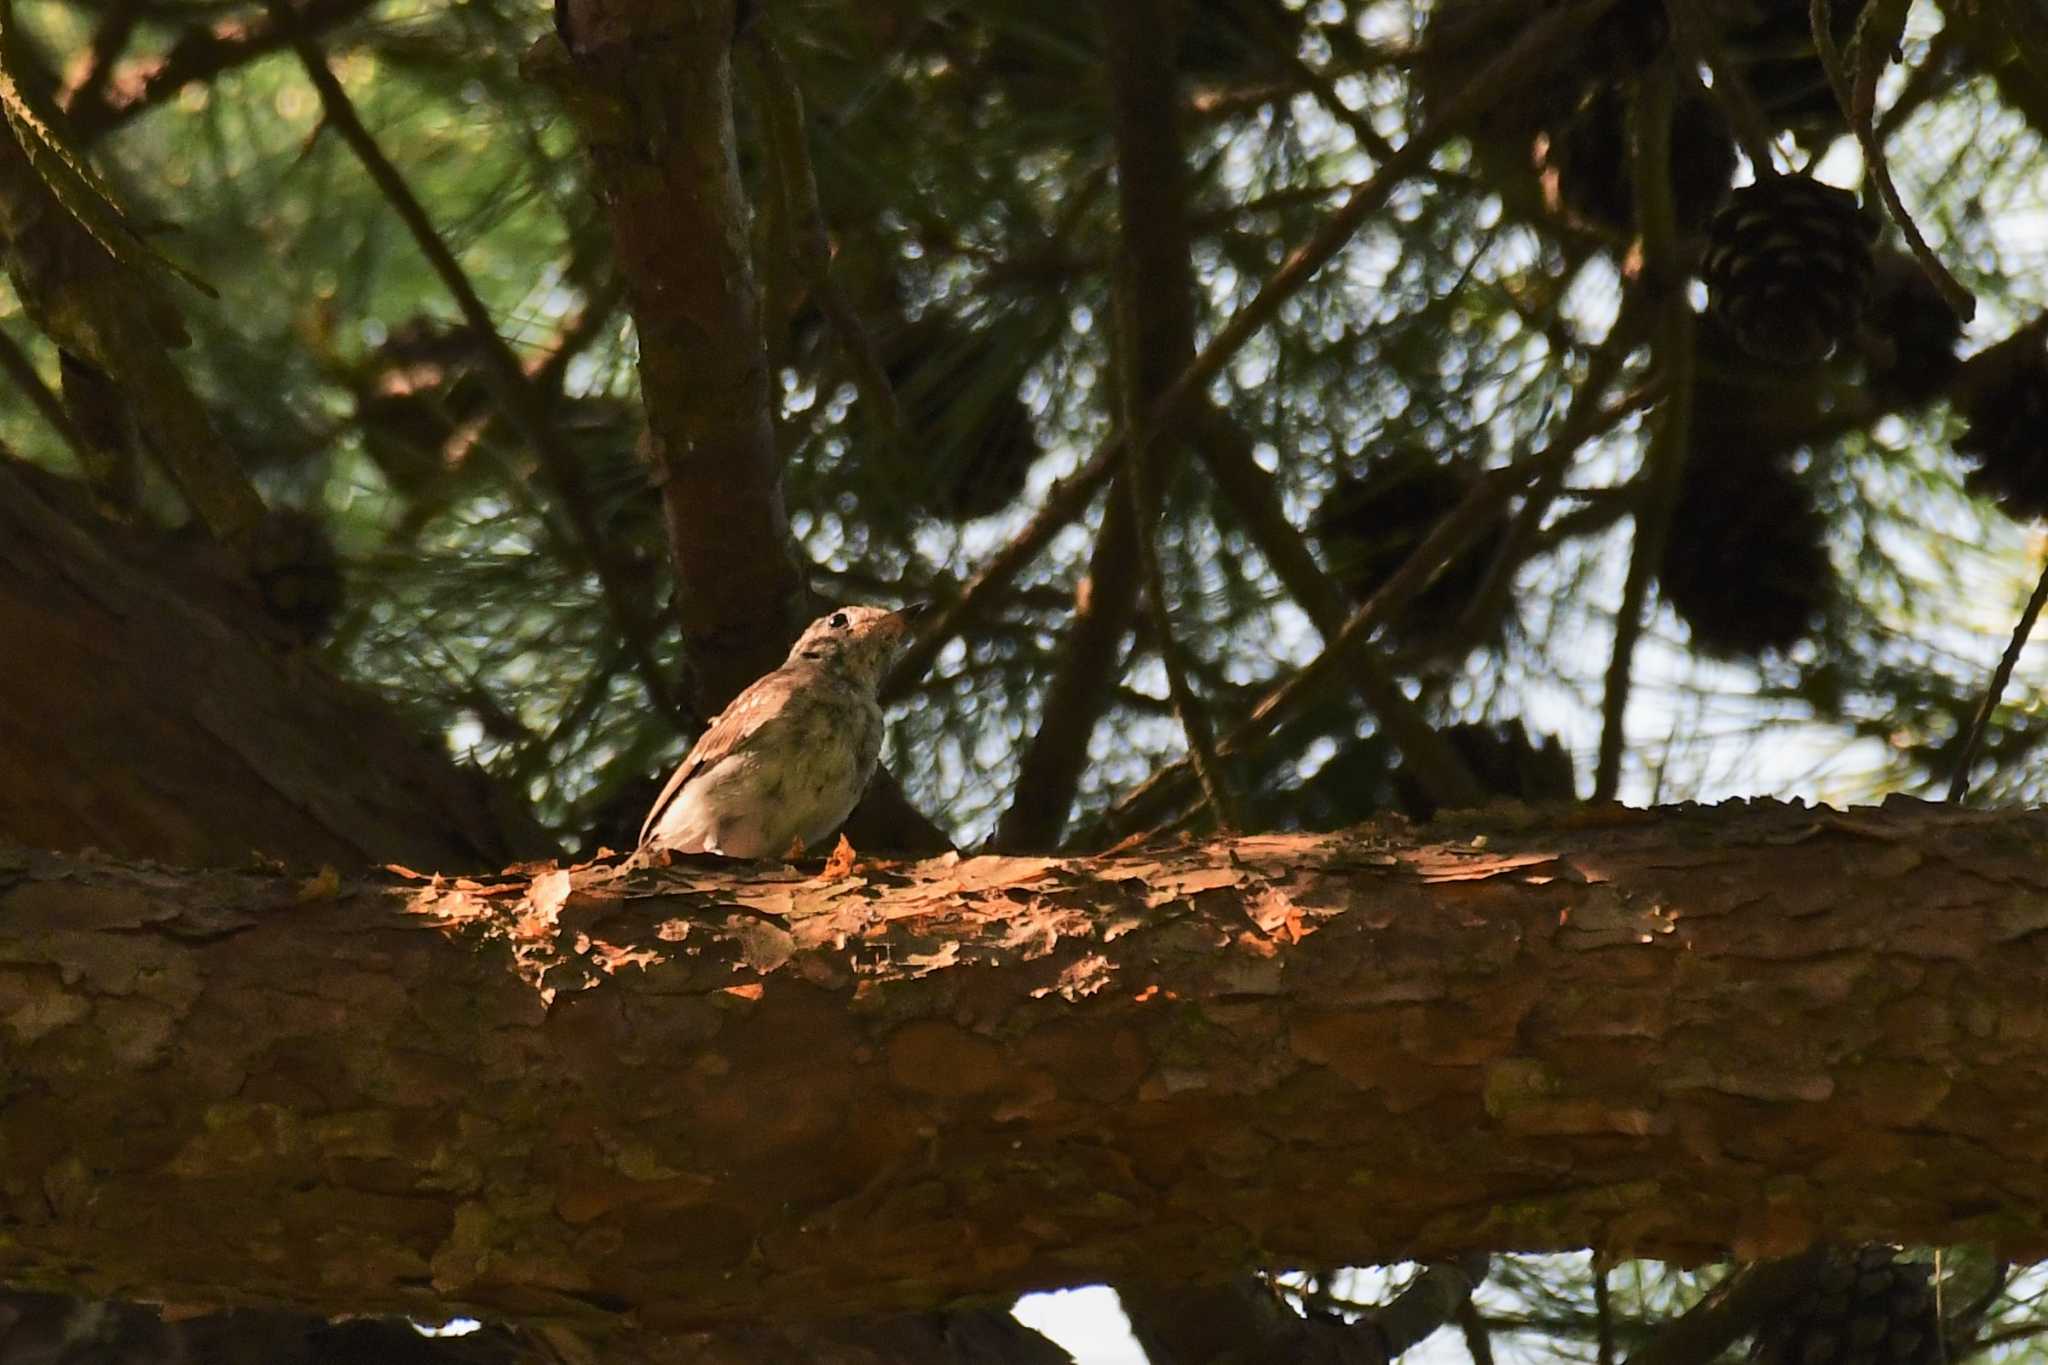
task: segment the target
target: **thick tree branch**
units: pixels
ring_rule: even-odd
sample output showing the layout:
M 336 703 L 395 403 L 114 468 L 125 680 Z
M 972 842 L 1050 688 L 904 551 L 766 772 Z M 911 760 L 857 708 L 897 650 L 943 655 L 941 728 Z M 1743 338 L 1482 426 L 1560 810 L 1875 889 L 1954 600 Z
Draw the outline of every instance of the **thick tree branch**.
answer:
M 438 744 L 424 745 L 376 700 L 345 686 L 261 632 L 262 613 L 250 589 L 218 552 L 126 530 L 95 514 L 83 487 L 0 458 L 0 689 L 0 838 L 45 847 L 84 849 L 191 864 L 245 865 L 253 858 L 280 858 L 305 867 L 403 857 L 455 868 L 492 866 L 551 847 L 545 835 L 477 773 L 458 770 Z
M 1727 1348 L 1794 1301 L 1812 1285 L 1825 1251 L 1815 1248 L 1801 1254 L 1748 1265 L 1687 1312 L 1661 1326 L 1649 1344 L 1629 1356 L 1628 1365 L 1706 1365 L 1720 1358 Z
M 8 1040 L 4 1276 L 48 1290 L 444 1317 L 457 1312 L 581 1333 L 671 1333 L 770 1313 L 833 1319 L 1094 1279 L 1194 1280 L 1231 1265 L 1366 1263 L 1569 1246 L 1690 1261 L 1785 1254 L 1817 1240 L 1979 1241 L 2021 1257 L 2048 1253 L 2048 1011 L 2048 813 L 1985 814 L 1904 801 L 1843 814 L 1775 804 L 1442 823 L 1425 844 L 1400 829 L 1249 839 L 1093 860 L 958 858 L 820 872 L 697 861 L 657 872 L 597 868 L 500 879 L 340 885 L 16 854 L 0 862 L 0 1021 Z
M 1469 1299 L 1486 1268 L 1486 1257 L 1477 1256 L 1468 1263 L 1430 1266 L 1392 1301 L 1352 1322 L 1337 1317 L 1297 1313 L 1263 1280 L 1243 1275 L 1223 1286 L 1183 1285 L 1119 1289 L 1136 1337 L 1153 1365 L 1225 1365 L 1255 1361 L 1304 1361 L 1324 1365 L 1386 1365 L 1451 1318 Z
M 653 8 L 626 0 L 557 0 L 557 34 L 542 38 L 526 55 L 524 70 L 556 91 L 580 127 L 607 211 L 637 329 L 641 386 L 649 423 L 642 447 L 661 487 L 695 714 L 713 716 L 743 687 L 777 665 L 813 605 L 787 519 L 769 402 L 768 365 L 748 244 L 749 210 L 739 178 L 731 98 L 732 0 Z M 947 835 L 908 802 L 892 775 L 879 773 L 848 828 L 864 845 L 923 852 L 951 846 Z
M 526 56 L 525 70 L 557 92 L 581 131 L 606 209 L 636 322 L 641 383 L 649 424 L 646 449 L 662 492 L 696 712 L 710 717 L 751 680 L 778 665 L 809 604 L 786 514 L 770 410 L 769 379 L 748 239 L 749 208 L 739 176 L 732 109 L 733 0 L 650 6 L 630 0 L 560 0 L 555 35 L 544 36 Z

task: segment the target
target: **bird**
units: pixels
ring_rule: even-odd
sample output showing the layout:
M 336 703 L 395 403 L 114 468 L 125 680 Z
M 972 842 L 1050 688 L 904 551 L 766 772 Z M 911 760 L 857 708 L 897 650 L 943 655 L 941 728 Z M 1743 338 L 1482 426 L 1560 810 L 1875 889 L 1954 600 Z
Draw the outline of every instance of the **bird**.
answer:
M 877 766 L 884 728 L 878 693 L 883 675 L 930 604 L 916 603 L 896 611 L 861 605 L 843 606 L 812 622 L 796 641 L 784 665 L 749 684 L 711 723 L 667 782 L 642 824 L 639 849 L 714 854 L 730 858 L 792 857 L 831 834 L 849 816 Z

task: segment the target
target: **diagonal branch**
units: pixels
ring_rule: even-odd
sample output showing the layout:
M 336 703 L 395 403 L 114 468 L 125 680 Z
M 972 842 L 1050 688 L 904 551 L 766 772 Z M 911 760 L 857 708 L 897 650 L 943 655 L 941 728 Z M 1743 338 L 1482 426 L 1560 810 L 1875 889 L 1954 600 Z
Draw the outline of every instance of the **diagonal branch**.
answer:
M 1425 170 L 1436 149 L 1512 91 L 1539 77 L 1556 54 L 1617 0 L 1579 0 L 1541 13 L 1510 46 L 1482 68 L 1439 112 L 1381 164 L 1311 236 L 1285 259 L 1252 298 L 1231 317 L 1163 395 L 1151 415 L 1154 426 L 1187 411 L 1243 345 L 1275 318 L 1285 303 L 1341 251 L 1403 181 Z
M 1224 757 L 1251 750 L 1304 706 L 1341 685 L 1379 624 L 1393 616 L 1484 531 L 1519 492 L 1542 481 L 1551 470 L 1570 461 L 1580 447 L 1657 399 L 1658 389 L 1646 386 L 1603 408 L 1598 401 L 1626 357 L 1626 348 L 1613 336 L 1596 355 L 1586 382 L 1577 391 L 1571 407 L 1545 448 L 1516 465 L 1488 472 L 1412 553 L 1395 574 L 1351 614 L 1319 655 L 1268 693 L 1218 747 Z M 1115 802 L 1101 820 L 1105 839 L 1144 828 L 1181 800 L 1189 774 L 1184 762 L 1164 766 Z
M 1810 0 L 1809 15 L 1813 43 L 1834 96 L 1853 134 L 1886 212 L 1900 231 L 1908 249 L 1953 312 L 1966 324 L 1975 316 L 1975 297 L 1943 264 L 1905 208 L 1892 176 L 1886 150 L 1876 131 L 1875 102 L 1876 86 L 1903 31 L 1910 0 L 1868 0 L 1858 20 L 1854 45 L 1855 71 L 1847 71 L 1832 32 L 1832 0 Z
M 1075 592 L 1073 610 L 1062 636 L 1052 676 L 1046 687 L 1037 728 L 1021 756 L 1017 779 L 989 846 L 992 851 L 1046 850 L 1059 844 L 1086 761 L 1088 743 L 1111 698 L 1123 640 L 1137 615 L 1136 519 L 1124 476 L 1114 479 L 1086 571 Z
M 1670 161 L 1670 129 L 1674 100 L 1673 84 L 1663 69 L 1652 69 L 1639 84 L 1630 119 L 1642 266 L 1640 285 L 1661 311 L 1655 354 L 1667 386 L 1647 458 L 1643 494 L 1636 510 L 1634 544 L 1619 606 L 1602 704 L 1603 723 L 1593 793 L 1595 801 L 1614 800 L 1619 781 L 1634 653 L 1644 627 L 1649 590 L 1661 564 L 1690 442 L 1694 368 L 1694 318 L 1682 285 Z
M 1119 208 L 1115 366 L 1125 431 L 1124 468 L 1115 483 L 1043 704 L 1040 727 L 1024 750 L 1010 803 L 999 820 L 992 848 L 1010 850 L 1053 847 L 1065 829 L 1096 725 L 1110 701 L 1124 637 L 1136 616 L 1159 499 L 1175 424 L 1143 420 L 1194 352 L 1195 302 L 1186 211 L 1186 169 L 1177 120 L 1178 84 L 1172 37 L 1176 16 L 1169 0 L 1102 0 L 1098 10 L 1106 33 Z M 1220 814 L 1228 808 L 1206 746 L 1202 720 L 1175 655 L 1162 587 L 1152 594 L 1162 660 L 1198 766 L 1212 782 Z
M 1149 414 L 1142 439 L 1194 414 L 1211 384 L 1233 356 L 1279 314 L 1283 305 L 1341 250 L 1402 181 L 1426 170 L 1433 152 L 1555 56 L 1617 0 L 1580 0 L 1545 12 L 1364 181 L 1358 184 L 1324 224 L 1286 259 L 1166 389 Z M 884 696 L 899 696 L 966 622 L 980 616 L 1056 534 L 1084 512 L 1096 490 L 1117 467 L 1122 433 L 1113 434 L 1051 498 L 1023 532 L 971 581 L 958 603 L 942 611 L 890 678 Z
M 1457 1314 L 1485 1274 L 1487 1258 L 1482 1255 L 1427 1267 L 1387 1305 L 1363 1313 L 1355 1322 L 1324 1314 L 1296 1312 L 1266 1280 L 1242 1275 L 1220 1285 L 1119 1286 L 1119 1294 L 1137 1339 L 1153 1365 L 1200 1365 L 1223 1361 L 1313 1361 L 1325 1365 L 1387 1365 Z
M 2048 597 L 2048 563 L 2044 563 L 2041 575 L 2013 630 L 2008 644 L 1995 669 L 1979 706 L 1973 716 L 1956 761 L 1948 793 L 1949 802 L 1960 804 L 1967 799 L 1973 768 L 1991 717 L 1994 713 Z
M 1175 634 L 1157 545 L 1158 491 L 1144 472 L 1144 460 L 1133 457 L 1129 474 L 1129 493 L 1139 527 L 1138 546 L 1145 603 L 1155 644 L 1166 677 L 1171 708 L 1181 727 L 1202 792 L 1219 830 L 1232 831 L 1239 827 L 1236 801 L 1215 749 L 1214 729 L 1202 702 L 1188 681 L 1184 647 Z
M 1630 1355 L 1626 1365 L 1710 1365 L 1732 1344 L 1796 1300 L 1809 1287 L 1826 1252 L 1818 1248 L 1804 1254 L 1751 1264 L 1730 1278 L 1690 1310 L 1663 1326 L 1648 1344 Z
M 89 467 L 93 457 L 86 449 L 83 437 L 65 409 L 62 399 L 45 382 L 28 354 L 8 331 L 0 328 L 0 373 L 4 373 L 63 443 L 82 467 Z
M 492 391 L 522 436 L 538 456 L 555 489 L 569 532 L 559 537 L 574 560 L 593 571 L 616 630 L 626 643 L 648 698 L 660 713 L 674 713 L 674 691 L 653 652 L 654 627 L 627 585 L 628 579 L 611 546 L 605 541 L 576 455 L 550 419 L 546 403 L 417 197 L 370 133 L 315 42 L 298 23 L 286 0 L 268 0 L 274 24 L 287 36 L 321 102 L 326 121 L 345 142 L 396 213 L 463 316 L 481 352 Z
M 796 78 L 764 24 L 756 23 L 750 31 L 781 219 L 787 225 L 798 268 L 845 352 L 867 419 L 875 424 L 886 441 L 894 444 L 901 427 L 898 405 L 878 347 L 831 270 L 832 250 L 807 141 L 802 96 Z
M 1327 646 L 1343 631 L 1352 612 L 1341 587 L 1325 573 L 1299 530 L 1288 519 L 1271 475 L 1256 463 L 1249 441 L 1228 414 L 1211 404 L 1196 424 L 1195 446 L 1217 485 L 1233 505 L 1258 548 L 1295 601 L 1308 615 Z M 1434 801 L 1443 808 L 1469 806 L 1481 799 L 1481 790 L 1462 757 L 1431 726 L 1421 707 L 1407 695 L 1377 652 L 1361 648 L 1348 663 L 1350 681 Z M 1382 620 L 1397 615 L 1404 602 L 1385 604 Z
M 225 73 L 286 48 L 291 40 L 273 17 L 259 15 L 223 20 L 211 26 L 187 29 L 160 58 L 112 69 L 102 81 L 76 90 L 66 108 L 68 121 L 81 145 L 88 144 L 174 97 L 189 84 L 209 82 Z M 314 37 L 368 12 L 377 0 L 308 0 L 292 12 L 302 32 Z
M 939 606 L 932 622 L 906 651 L 885 682 L 881 695 L 885 703 L 906 696 L 948 642 L 974 623 L 991 615 L 1018 575 L 1034 561 L 1060 532 L 1084 515 L 1098 493 L 1122 464 L 1123 440 L 1117 435 L 1095 451 L 1084 465 L 1052 488 L 1043 504 L 1011 540 L 966 582 L 955 599 Z

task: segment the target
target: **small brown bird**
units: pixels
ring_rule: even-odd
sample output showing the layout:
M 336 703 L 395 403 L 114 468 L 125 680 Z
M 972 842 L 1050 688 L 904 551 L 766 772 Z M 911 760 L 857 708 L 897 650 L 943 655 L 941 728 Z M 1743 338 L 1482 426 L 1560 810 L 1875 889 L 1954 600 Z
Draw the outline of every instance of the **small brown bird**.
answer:
M 877 765 L 884 728 L 878 693 L 883 675 L 928 603 L 893 611 L 867 606 L 845 606 L 812 623 L 798 639 L 784 665 L 747 686 L 710 725 L 666 784 L 642 825 L 640 847 L 741 858 L 780 857 L 824 839 L 842 824 L 860 798 Z

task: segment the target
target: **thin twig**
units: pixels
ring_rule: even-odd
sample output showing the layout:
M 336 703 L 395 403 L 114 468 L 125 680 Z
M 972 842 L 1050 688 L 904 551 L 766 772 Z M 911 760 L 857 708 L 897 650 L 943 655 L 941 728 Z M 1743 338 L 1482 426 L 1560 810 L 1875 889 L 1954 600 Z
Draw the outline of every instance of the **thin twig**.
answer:
M 1494 1356 L 1492 1350 L 1489 1330 L 1476 1305 L 1468 1298 L 1459 1308 L 1455 1318 L 1465 1342 L 1472 1365 L 1494 1365 Z
M 1774 155 L 1774 140 L 1769 124 L 1747 82 L 1745 75 L 1727 53 L 1717 22 L 1699 12 L 1702 0 L 1682 0 L 1667 7 L 1674 43 L 1682 59 L 1683 75 L 1691 88 L 1699 89 L 1698 67 L 1705 63 L 1713 72 L 1714 84 L 1706 93 L 1720 107 L 1760 182 L 1778 175 Z
M 1154 431 L 1187 412 L 1234 355 L 1278 314 L 1285 303 L 1343 248 L 1402 182 L 1427 168 L 1429 159 L 1441 145 L 1515 89 L 1524 88 L 1532 73 L 1546 70 L 1549 58 L 1614 4 L 1617 0 L 1581 0 L 1547 11 L 1524 30 L 1514 43 L 1478 72 L 1433 118 L 1386 158 L 1308 240 L 1294 250 L 1216 334 L 1156 404 L 1146 428 Z
M 1946 22 L 1943 27 L 1929 39 L 1926 55 L 1921 64 L 1911 71 L 1893 103 L 1876 122 L 1875 131 L 1880 141 L 1887 140 L 1908 119 L 1930 100 L 1947 92 L 1945 77 L 1953 75 L 1952 65 L 1960 54 L 1962 39 L 1958 27 Z
M 934 620 L 891 670 L 881 692 L 884 703 L 905 696 L 942 648 L 970 622 L 990 612 L 1012 582 L 1064 528 L 1080 518 L 1122 461 L 1123 441 L 1118 435 L 1096 450 L 1082 467 L 1053 486 L 1042 506 L 1018 533 L 968 580 L 955 600 L 938 606 Z
M 2032 630 L 2048 598 L 2048 558 L 2044 558 L 2042 573 L 2012 633 L 2008 645 L 1995 669 L 1984 696 L 1975 713 L 1952 775 L 1947 800 L 1960 805 L 1967 800 L 1972 770 L 1982 745 L 1989 721 L 2009 681 Z
M 565 320 L 552 345 L 541 355 L 524 367 L 530 380 L 550 404 L 560 400 L 568 365 L 599 339 L 623 302 L 625 293 L 623 278 L 609 273 L 587 296 L 582 306 Z
M 1358 652 L 1379 625 L 1429 583 L 1437 573 L 1494 523 L 1501 509 L 1556 462 L 1568 462 L 1581 446 L 1643 408 L 1660 391 L 1643 388 L 1603 409 L 1591 382 L 1581 388 L 1577 398 L 1547 446 L 1516 466 L 1494 470 L 1481 477 L 1472 492 L 1437 525 L 1389 580 L 1351 614 L 1343 627 L 1308 664 L 1268 691 L 1247 717 L 1218 744 L 1219 755 L 1229 757 L 1249 752 L 1299 709 L 1344 679 Z M 1120 798 L 1102 818 L 1101 825 L 1111 834 L 1132 830 L 1176 799 L 1190 773 L 1185 762 L 1165 765 Z
M 1661 565 L 1690 439 L 1694 359 L 1694 317 L 1680 284 L 1676 217 L 1670 173 L 1670 130 L 1674 99 L 1672 81 L 1653 68 L 1639 84 L 1632 116 L 1633 169 L 1644 270 L 1639 286 L 1661 302 L 1663 315 L 1656 346 L 1656 359 L 1667 384 L 1659 421 L 1646 458 L 1645 496 L 1636 514 L 1634 544 L 1615 625 L 1612 655 L 1606 676 L 1602 708 L 1603 722 L 1594 783 L 1594 801 L 1612 801 L 1618 788 L 1634 653 L 1644 626 L 1649 589 Z
M 1134 516 L 1141 577 L 1146 606 L 1152 622 L 1155 648 L 1166 675 L 1171 704 L 1184 734 L 1198 780 L 1220 831 L 1231 832 L 1240 827 L 1236 803 L 1215 750 L 1214 731 L 1205 707 L 1188 682 L 1183 648 L 1173 630 L 1156 538 L 1161 491 L 1156 485 L 1156 462 L 1147 458 L 1148 452 L 1133 447 L 1127 462 L 1127 483 Z M 1126 419 L 1134 417 L 1143 402 L 1133 385 L 1127 390 Z
M 1273 477 L 1254 460 L 1250 440 L 1227 413 L 1211 404 L 1194 426 L 1195 447 L 1221 493 L 1233 506 L 1251 539 L 1291 597 L 1307 613 L 1325 643 L 1337 638 L 1351 617 L 1351 607 L 1344 591 L 1322 568 L 1300 531 L 1288 519 Z M 1462 756 L 1432 728 L 1418 703 L 1409 698 L 1376 650 L 1360 649 L 1349 662 L 1350 679 L 1373 716 L 1393 739 L 1402 759 L 1434 801 L 1447 808 L 1470 806 L 1481 798 L 1481 789 Z M 1397 613 L 1405 603 L 1386 609 Z
M 1336 91 L 1334 82 L 1329 76 L 1313 67 L 1297 53 L 1292 58 L 1291 64 L 1302 76 L 1311 91 L 1328 112 L 1348 126 L 1360 146 L 1377 161 L 1383 162 L 1392 158 L 1395 150 L 1373 125 L 1368 115 L 1345 104 Z
M 1356 188 L 1355 184 L 1290 186 L 1234 203 L 1226 203 L 1190 214 L 1190 226 L 1199 231 L 1229 227 L 1248 215 L 1283 212 L 1290 209 L 1318 204 L 1336 195 L 1350 192 Z
M 31 359 L 8 332 L 0 328 L 0 372 L 4 372 L 63 442 L 82 468 L 90 468 L 94 457 L 86 448 L 82 436 L 66 411 L 61 399 L 43 380 Z
M 808 146 L 801 89 L 764 24 L 756 23 L 749 31 L 780 202 L 801 271 L 846 354 L 865 414 L 885 440 L 894 442 L 901 428 L 897 401 L 878 348 L 831 271 L 832 251 Z
M 1830 0 L 1810 0 L 1809 17 L 1814 45 L 1830 87 L 1856 139 L 1884 207 L 1902 235 L 1912 255 L 1958 317 L 1967 324 L 1975 315 L 1975 297 L 1946 269 L 1904 207 L 1893 180 L 1884 148 L 1875 131 L 1874 102 L 1876 85 L 1904 23 L 1908 0 L 1869 0 L 1859 22 L 1856 46 L 1857 69 L 1853 86 L 1842 65 L 1842 55 L 1832 35 Z M 1875 25 L 1885 23 L 1888 29 L 1881 33 Z
M 1560 462 L 1550 466 L 1528 491 L 1490 561 L 1479 586 L 1448 633 L 1453 649 L 1466 639 L 1476 641 L 1486 624 L 1496 620 L 1513 592 L 1515 574 L 1531 555 L 1547 550 L 1576 534 L 1596 534 L 1631 509 L 1625 505 L 1601 509 L 1598 515 L 1571 513 L 1547 529 L 1542 521 L 1562 492 L 1570 465 Z M 1636 343 L 1644 324 L 1644 311 L 1638 291 L 1625 291 L 1618 314 L 1600 348 L 1594 352 L 1586 381 L 1597 393 L 1605 390 Z
M 368 131 L 320 49 L 299 23 L 286 0 L 267 0 L 273 21 L 288 37 L 320 99 L 326 123 L 340 135 L 391 206 L 457 306 L 481 349 L 486 375 L 509 416 L 539 458 L 557 492 L 571 529 L 564 546 L 591 567 L 614 624 L 629 648 L 638 675 L 653 705 L 664 714 L 674 714 L 674 691 L 653 653 L 653 628 L 625 585 L 625 576 L 605 541 L 584 488 L 579 461 L 549 419 L 544 403 L 516 354 L 498 331 L 493 317 L 410 187 Z
M 1616 1346 L 1609 1279 L 1610 1267 L 1604 1258 L 1596 1254 L 1593 1263 L 1593 1284 L 1596 1324 L 1598 1365 L 1616 1365 Z

